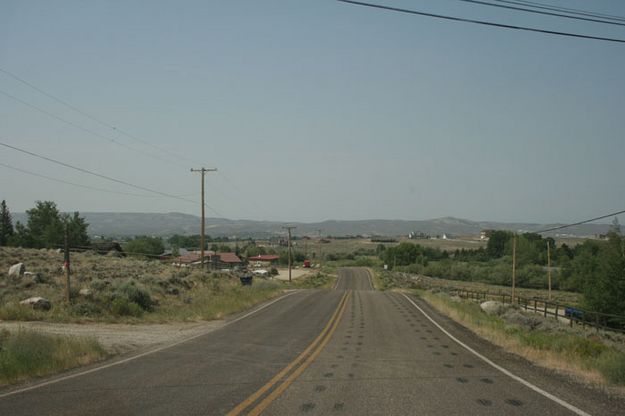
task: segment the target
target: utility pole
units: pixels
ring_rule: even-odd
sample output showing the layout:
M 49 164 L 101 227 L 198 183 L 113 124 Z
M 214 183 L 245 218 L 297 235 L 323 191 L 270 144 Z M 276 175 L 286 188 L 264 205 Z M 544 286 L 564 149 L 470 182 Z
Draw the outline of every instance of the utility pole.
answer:
M 548 238 L 547 241 L 547 258 L 548 266 L 547 264 L 548 272 L 548 299 L 551 300 L 552 298 L 552 280 L 551 263 L 550 246 L 550 242 Z
M 517 237 L 516 232 L 513 236 L 513 241 L 512 262 L 512 304 L 514 304 L 515 296 L 516 273 L 516 249 Z
M 206 172 L 213 172 L 218 170 L 215 168 L 211 168 L 207 169 L 203 167 L 199 169 L 195 169 L 191 168 L 191 172 L 201 172 L 201 234 L 200 243 L 201 247 L 200 251 L 201 259 L 200 258 L 201 265 L 201 269 L 204 270 L 204 261 L 205 239 L 205 185 L 205 176 Z
M 318 259 L 320 267 L 322 264 L 323 257 L 322 250 L 322 239 L 321 235 L 322 231 L 321 229 L 317 229 L 319 240 L 319 257 Z
M 70 259 L 69 241 L 68 234 L 68 224 L 69 223 L 65 222 L 64 235 L 64 264 L 66 281 L 65 284 L 65 299 L 68 305 L 70 302 Z
M 291 238 L 291 230 L 297 228 L 294 226 L 285 226 L 281 228 L 288 230 L 288 262 L 289 278 L 289 282 L 291 282 L 292 259 Z

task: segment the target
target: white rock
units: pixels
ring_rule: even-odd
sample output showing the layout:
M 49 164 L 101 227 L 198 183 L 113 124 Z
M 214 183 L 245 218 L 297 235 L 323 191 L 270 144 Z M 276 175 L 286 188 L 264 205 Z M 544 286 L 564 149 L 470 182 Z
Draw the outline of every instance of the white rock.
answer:
M 83 288 L 79 290 L 79 295 L 84 296 L 90 296 L 92 294 L 92 290 L 88 288 Z
M 482 310 L 486 313 L 490 315 L 500 315 L 504 313 L 508 308 L 506 305 L 501 302 L 495 301 L 486 301 L 482 303 L 481 302 L 480 306 Z
M 22 305 L 29 306 L 33 308 L 34 309 L 49 310 L 51 307 L 51 302 L 48 300 L 44 298 L 40 297 L 32 297 L 30 298 L 29 298 L 19 302 Z
M 9 268 L 9 271 L 8 276 L 11 277 L 15 277 L 19 278 L 22 277 L 25 272 L 25 265 L 22 263 L 17 263 Z

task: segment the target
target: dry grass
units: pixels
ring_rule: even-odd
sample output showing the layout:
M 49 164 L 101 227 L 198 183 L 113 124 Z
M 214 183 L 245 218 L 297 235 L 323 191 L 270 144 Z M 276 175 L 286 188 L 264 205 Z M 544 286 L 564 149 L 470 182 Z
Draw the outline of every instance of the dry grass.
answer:
M 0 319 L 11 320 L 42 320 L 56 322 L 155 322 L 215 319 L 250 307 L 280 294 L 288 285 L 278 282 L 270 283 L 256 277 L 251 287 L 242 287 L 237 276 L 228 273 L 204 272 L 193 269 L 179 269 L 168 264 L 132 258 L 117 258 L 88 253 L 72 253 L 72 304 L 68 305 L 64 302 L 64 277 L 61 267 L 63 260 L 62 254 L 52 250 L 38 250 L 15 248 L 0 248 Z M 38 311 L 19 305 L 19 301 L 32 296 L 39 296 L 49 299 L 54 307 L 49 311 Z M 37 274 L 37 278 L 26 276 L 18 281 L 7 277 L 9 266 L 22 261 L 26 266 L 26 270 Z M 91 293 L 79 295 L 79 289 L 88 289 Z
M 2 330 L 0 334 L 0 385 L 14 383 L 28 378 L 44 376 L 75 367 L 88 364 L 105 358 L 107 354 L 104 349 L 95 339 L 44 334 L 36 331 L 24 330 L 12 331 Z
M 505 323 L 501 318 L 484 314 L 476 303 L 455 300 L 444 294 L 427 291 L 419 291 L 419 295 L 437 310 L 461 324 L 483 338 L 509 352 L 519 355 L 540 366 L 573 376 L 590 384 L 605 387 L 611 386 L 613 392 L 621 395 L 625 394 L 625 388 L 613 386 L 625 384 L 624 363 L 625 353 L 608 346 L 595 339 L 589 339 L 584 336 L 526 329 Z

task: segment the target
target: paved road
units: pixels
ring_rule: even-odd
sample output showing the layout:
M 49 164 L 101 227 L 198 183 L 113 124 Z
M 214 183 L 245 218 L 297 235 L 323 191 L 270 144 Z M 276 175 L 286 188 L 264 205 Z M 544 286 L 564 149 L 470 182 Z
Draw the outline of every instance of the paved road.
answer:
M 0 415 L 44 414 L 49 415 L 94 414 L 198 415 L 243 414 L 296 415 L 571 415 L 579 414 L 608 415 L 623 414 L 624 402 L 579 386 L 502 352 L 432 311 L 427 305 L 398 293 L 374 291 L 366 269 L 341 269 L 335 290 L 301 291 L 290 295 L 251 315 L 214 332 L 165 350 L 119 365 L 10 396 L 0 397 Z M 454 341 L 449 334 L 521 378 L 513 379 Z M 440 323 L 440 328 L 424 314 Z

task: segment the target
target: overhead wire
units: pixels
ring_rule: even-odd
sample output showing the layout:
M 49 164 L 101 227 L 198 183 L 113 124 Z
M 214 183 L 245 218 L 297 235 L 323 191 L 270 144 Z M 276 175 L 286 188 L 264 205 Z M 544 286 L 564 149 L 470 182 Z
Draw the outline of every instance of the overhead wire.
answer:
M 598 217 L 573 223 L 554 227 L 537 231 L 534 232 L 538 234 L 557 230 L 571 227 L 588 223 L 602 219 L 606 218 L 611 217 L 625 213 L 625 209 L 620 211 L 603 215 Z
M 87 174 L 127 186 L 166 197 L 191 203 L 196 204 L 198 202 L 186 198 L 145 187 L 145 186 L 138 185 L 119 179 L 108 176 L 66 163 L 61 161 L 10 145 L 0 141 L 0 145 L 31 156 L 81 172 Z M 205 204 L 206 207 L 217 215 L 222 216 L 219 212 L 207 204 Z
M 496 4 L 484 1 L 478 0 L 457 0 L 462 2 L 475 4 L 507 9 L 543 15 L 552 16 L 571 19 L 592 22 L 612 25 L 625 26 L 625 23 L 621 23 L 613 21 L 605 20 L 594 18 L 575 16 L 568 15 L 560 13 L 542 11 L 529 9 L 527 8 L 500 4 Z
M 620 43 L 625 43 L 625 39 L 610 38 L 580 34 L 568 32 L 564 32 L 506 24 L 465 18 L 431 13 L 371 3 L 349 0 L 336 0 L 339 2 L 355 5 L 379 9 L 429 17 L 446 20 L 469 23 L 488 26 L 532 32 L 569 37 Z
M 129 133 L 93 115 L 46 91 L 30 82 L 7 70 L 0 67 L 0 72 L 14 79 L 36 91 L 57 102 L 86 117 L 91 120 L 120 134 L 131 139 L 151 147 L 176 158 L 184 159 L 190 162 L 197 163 L 194 160 L 183 155 L 178 154 L 141 138 L 135 135 Z
M 149 153 L 144 152 L 112 138 L 104 135 L 59 116 L 33 104 L 19 98 L 5 91 L 0 90 L 0 94 L 1 94 L 24 105 L 34 109 L 55 119 L 71 126 L 89 134 L 117 145 L 139 154 L 164 162 L 176 165 L 180 167 L 185 167 L 174 162 Z
M 515 0 L 492 0 L 501 3 L 520 5 L 532 7 L 538 9 L 555 11 L 564 12 L 577 15 L 584 16 L 596 17 L 613 20 L 620 21 L 625 21 L 625 17 L 602 13 L 597 12 L 593 12 L 581 9 L 569 8 L 531 1 Z
M 48 176 L 40 174 L 2 163 L 0 163 L 0 166 L 33 176 L 38 177 L 52 181 L 86 189 L 109 193 L 115 194 L 119 194 L 128 196 L 147 197 L 156 197 L 153 195 L 148 195 L 131 193 L 127 192 L 110 190 L 102 188 L 85 185 L 72 182 Z

